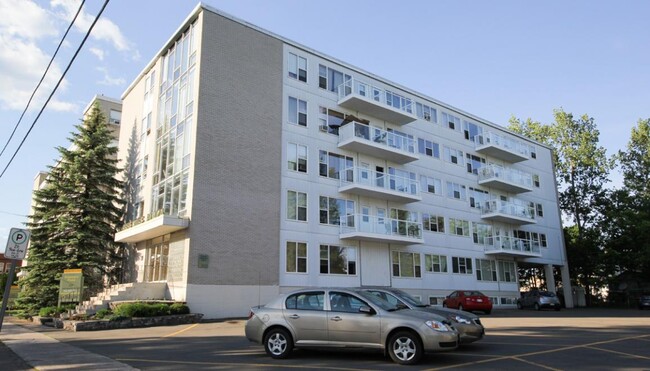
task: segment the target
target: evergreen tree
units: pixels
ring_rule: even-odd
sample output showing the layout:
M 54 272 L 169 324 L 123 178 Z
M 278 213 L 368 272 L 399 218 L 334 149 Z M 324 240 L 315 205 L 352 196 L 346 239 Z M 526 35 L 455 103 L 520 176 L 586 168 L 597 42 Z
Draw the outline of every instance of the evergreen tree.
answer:
M 78 132 L 72 134 L 70 149 L 57 147 L 61 156 L 57 165 L 52 167 L 45 188 L 35 192 L 35 208 L 28 225 L 32 232 L 26 277 L 23 281 L 24 291 L 19 300 L 23 305 L 35 307 L 55 304 L 58 296 L 58 282 L 64 268 L 81 268 L 84 275 L 85 299 L 103 289 L 105 282 L 110 282 L 110 275 L 116 265 L 116 245 L 114 241 L 115 228 L 121 224 L 121 201 L 117 194 L 123 183 L 116 178 L 118 171 L 116 158 L 117 148 L 111 145 L 112 138 L 104 116 L 96 104 L 91 110 L 82 124 L 76 126 Z

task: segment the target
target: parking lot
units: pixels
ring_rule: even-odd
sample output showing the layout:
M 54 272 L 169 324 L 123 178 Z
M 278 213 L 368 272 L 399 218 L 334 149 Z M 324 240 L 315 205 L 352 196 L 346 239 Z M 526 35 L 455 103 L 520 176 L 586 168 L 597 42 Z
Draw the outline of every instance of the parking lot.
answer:
M 562 311 L 496 310 L 490 315 L 481 317 L 487 332 L 485 339 L 450 352 L 427 354 L 418 366 L 397 366 L 378 352 L 353 350 L 331 351 L 296 350 L 288 360 L 273 360 L 265 354 L 262 346 L 248 342 L 243 335 L 243 320 L 237 320 L 177 326 L 75 333 L 45 328 L 36 328 L 53 338 L 92 352 L 101 354 L 136 368 L 157 370 L 200 369 L 228 369 L 253 370 L 274 369 L 393 370 L 397 368 L 431 370 L 457 369 L 461 370 L 572 370 L 650 370 L 650 311 L 590 309 L 575 309 Z

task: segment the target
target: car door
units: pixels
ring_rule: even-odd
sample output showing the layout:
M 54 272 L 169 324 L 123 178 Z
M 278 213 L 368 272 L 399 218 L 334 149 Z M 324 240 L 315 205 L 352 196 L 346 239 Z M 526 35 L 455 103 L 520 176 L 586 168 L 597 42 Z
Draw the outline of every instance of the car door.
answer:
M 292 329 L 294 334 L 294 340 L 296 344 L 303 344 L 324 345 L 328 343 L 327 314 L 324 309 L 325 299 L 325 291 L 309 291 L 297 293 L 288 297 L 285 302 L 284 316 L 287 323 Z
M 457 291 L 453 292 L 447 297 L 447 306 L 450 308 L 457 308 L 458 306 L 458 295 L 459 295 Z
M 376 314 L 369 314 L 360 312 L 359 308 L 363 306 L 370 307 L 367 303 L 360 298 L 350 294 L 342 292 L 331 291 L 328 296 L 330 304 L 330 310 L 327 312 L 328 316 L 327 324 L 328 328 L 329 341 L 331 345 L 346 345 L 350 346 L 357 345 L 372 346 L 381 347 L 381 317 Z

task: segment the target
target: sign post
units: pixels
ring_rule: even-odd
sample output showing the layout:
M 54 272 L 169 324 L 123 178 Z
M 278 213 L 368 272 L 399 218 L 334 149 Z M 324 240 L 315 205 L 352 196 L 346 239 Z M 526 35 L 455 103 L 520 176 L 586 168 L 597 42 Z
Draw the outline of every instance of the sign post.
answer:
M 11 287 L 14 277 L 17 260 L 21 260 L 25 258 L 30 235 L 29 231 L 17 228 L 11 228 L 4 255 L 7 258 L 12 260 L 6 283 L 2 302 L 2 306 L 0 309 L 0 331 L 1 331 L 7 305 L 10 294 Z

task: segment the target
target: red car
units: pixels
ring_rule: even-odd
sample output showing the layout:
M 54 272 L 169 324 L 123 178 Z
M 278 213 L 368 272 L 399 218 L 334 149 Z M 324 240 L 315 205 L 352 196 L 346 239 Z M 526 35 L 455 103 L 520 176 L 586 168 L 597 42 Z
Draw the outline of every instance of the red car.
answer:
M 472 312 L 473 311 L 480 311 L 490 315 L 493 305 L 489 298 L 479 291 L 471 290 L 457 290 L 448 295 L 443 302 L 443 307 L 445 307 Z

